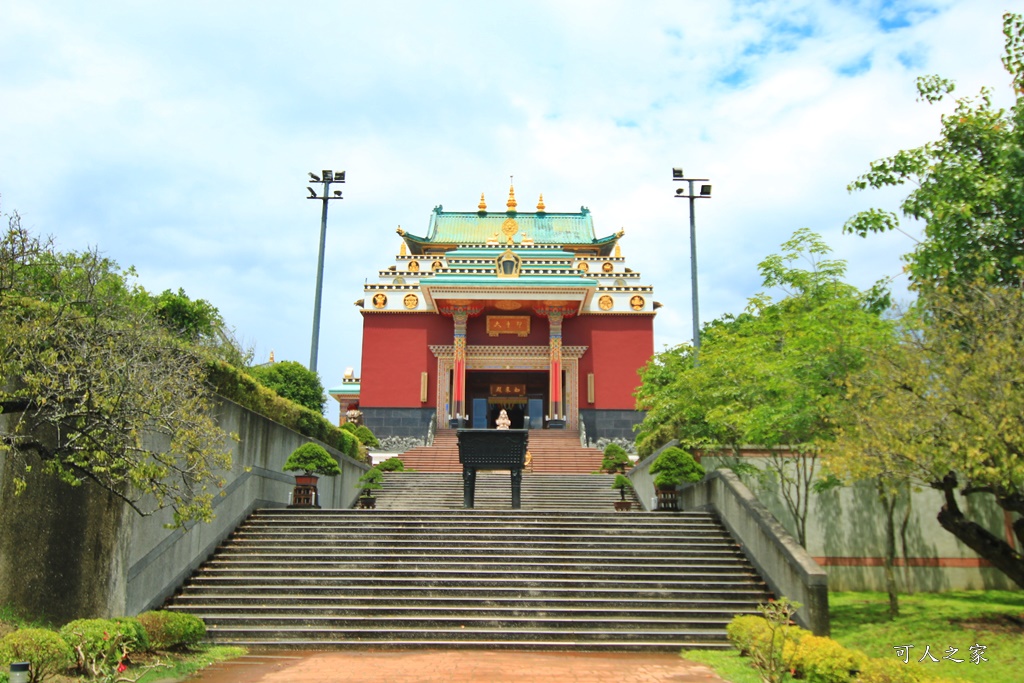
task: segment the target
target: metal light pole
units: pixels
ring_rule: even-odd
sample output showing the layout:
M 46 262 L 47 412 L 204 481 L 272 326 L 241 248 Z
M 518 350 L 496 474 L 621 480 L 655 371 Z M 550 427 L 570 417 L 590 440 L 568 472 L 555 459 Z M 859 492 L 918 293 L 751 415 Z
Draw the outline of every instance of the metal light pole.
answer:
M 330 189 L 331 183 L 345 183 L 345 171 L 323 170 L 321 178 L 310 171 L 308 175 L 313 183 L 319 183 L 323 184 L 322 196 L 318 196 L 315 190 L 311 187 L 306 187 L 310 194 L 309 199 L 317 199 L 323 201 L 322 212 L 315 297 L 310 362 L 309 370 L 315 373 L 317 369 L 318 350 L 323 273 L 328 206 L 329 200 L 342 199 L 342 194 L 341 190 L 335 190 L 332 195 Z
M 700 198 L 710 198 L 712 185 L 708 184 L 701 185 L 699 194 L 694 194 L 694 182 L 704 182 L 709 179 L 693 178 L 685 178 L 682 168 L 672 168 L 672 177 L 674 182 L 688 182 L 688 193 L 686 188 L 678 188 L 675 193 L 676 198 L 685 198 L 689 199 L 691 275 L 694 361 L 694 367 L 699 366 L 700 336 L 699 309 L 699 302 L 697 278 L 697 258 L 694 201 Z

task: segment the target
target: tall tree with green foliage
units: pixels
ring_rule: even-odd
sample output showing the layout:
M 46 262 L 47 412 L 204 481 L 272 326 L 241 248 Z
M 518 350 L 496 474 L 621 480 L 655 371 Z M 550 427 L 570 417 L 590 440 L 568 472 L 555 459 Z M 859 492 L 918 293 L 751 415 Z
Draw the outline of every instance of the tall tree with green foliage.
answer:
M 850 382 L 849 414 L 854 418 L 836 444 L 835 469 L 848 478 L 907 478 L 942 491 L 944 502 L 937 517 L 942 526 L 1024 588 L 1024 559 L 1015 544 L 975 522 L 961 507 L 955 493 L 990 495 L 1009 515 L 1024 513 L 1024 365 L 1019 358 L 1024 344 L 1024 98 L 1024 17 L 1004 14 L 1005 53 L 1002 62 L 1011 79 L 1016 102 L 1009 112 L 994 108 L 987 88 L 977 100 L 959 98 L 952 113 L 943 116 L 940 139 L 871 164 L 870 171 L 852 184 L 851 189 L 915 183 L 902 207 L 904 215 L 925 221 L 924 238 L 905 259 L 918 300 L 901 322 L 900 341 Z M 863 235 L 897 227 L 896 216 L 872 209 L 850 219 L 847 230 Z M 954 89 L 952 83 L 935 75 L 918 80 L 920 98 L 934 104 Z M 1017 544 L 1024 543 L 1024 522 L 1018 517 L 1012 524 Z
M 1024 265 L 1024 75 L 1024 19 L 1020 14 L 1004 14 L 1005 53 L 1002 61 L 1010 77 L 1016 102 L 1009 112 L 993 106 L 990 89 L 983 89 L 978 98 L 958 98 L 952 111 L 941 116 L 942 131 L 939 139 L 872 163 L 868 171 L 848 186 L 851 191 L 911 184 L 912 188 L 900 208 L 904 217 L 924 222 L 924 237 L 905 258 L 911 280 L 917 286 L 942 283 L 954 287 L 975 282 L 979 277 L 996 283 L 1017 284 Z M 893 213 L 872 208 L 849 219 L 844 230 L 861 236 L 900 228 L 899 218 Z M 918 98 L 934 105 L 955 89 L 953 82 L 935 75 L 918 78 Z
M 250 368 L 248 372 L 262 385 L 273 390 L 284 397 L 319 413 L 323 412 L 326 398 L 323 386 L 317 373 L 311 371 L 297 361 L 282 361 Z
M 202 359 L 194 349 L 167 333 L 151 314 L 148 294 L 130 284 L 131 271 L 123 271 L 95 250 L 61 253 L 23 228 L 14 213 L 0 241 L 0 449 L 7 455 L 5 476 L 24 489 L 23 473 L 33 467 L 75 486 L 89 481 L 117 496 L 143 515 L 164 507 L 173 508 L 175 524 L 212 518 L 212 496 L 222 480 L 217 471 L 231 467 L 226 434 L 213 422 Z
M 779 491 L 796 524 L 796 534 L 802 545 L 806 540 L 806 520 L 817 455 L 823 444 L 835 437 L 837 405 L 843 400 L 845 379 L 865 365 L 873 347 L 890 336 L 889 325 L 879 316 L 875 300 L 843 281 L 845 262 L 828 258 L 830 250 L 817 234 L 803 228 L 783 245 L 783 253 L 767 257 L 759 266 L 765 288 L 780 288 L 786 296 L 777 300 L 762 292 L 749 300 L 746 312 L 710 323 L 703 331 L 699 366 L 693 367 L 690 345 L 683 345 L 658 354 L 642 371 L 642 384 L 637 393 L 637 408 L 648 412 L 639 430 L 638 449 L 645 455 L 673 437 L 690 450 L 720 450 L 752 445 L 772 450 L 769 469 L 780 485 Z

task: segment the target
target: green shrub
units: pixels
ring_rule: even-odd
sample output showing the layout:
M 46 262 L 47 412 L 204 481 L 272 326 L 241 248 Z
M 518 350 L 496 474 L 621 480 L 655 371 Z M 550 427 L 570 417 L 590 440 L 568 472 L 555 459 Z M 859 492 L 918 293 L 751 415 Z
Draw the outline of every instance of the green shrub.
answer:
M 868 659 L 866 655 L 858 651 L 847 649 L 831 638 L 811 635 L 804 636 L 795 648 L 791 662 L 793 669 L 810 683 L 850 683 Z
M 119 630 L 132 645 L 131 652 L 144 652 L 149 651 L 150 647 L 147 632 L 142 623 L 136 617 L 121 617 L 111 620 L 119 625 Z
M 82 674 L 93 677 L 109 675 L 130 653 L 148 650 L 148 643 L 139 641 L 140 628 L 144 638 L 145 630 L 132 620 L 80 619 L 64 625 L 60 630 L 60 636 L 71 648 L 75 656 L 77 669 Z
M 400 472 L 406 470 L 402 460 L 396 456 L 393 456 L 377 464 L 376 468 L 383 472 L 388 472 L 395 471 Z
M 173 650 L 186 649 L 199 643 L 206 636 L 206 628 L 204 623 L 201 619 L 190 614 L 162 610 L 147 612 L 139 615 L 138 619 L 146 630 L 152 650 Z
M 360 442 L 353 432 L 339 430 L 339 444 L 338 448 L 346 455 L 354 459 L 369 462 L 369 460 L 364 458 L 361 454 L 359 446 Z
M 727 637 L 743 656 L 749 656 L 755 643 L 767 641 L 771 634 L 770 626 L 764 617 L 753 615 L 741 615 L 733 618 L 727 626 Z
M 654 483 L 657 488 L 671 488 L 683 483 L 701 481 L 705 475 L 704 467 L 695 461 L 692 455 L 681 448 L 673 446 L 663 450 L 650 467 L 650 473 L 655 475 Z
M 31 664 L 29 679 L 31 683 L 40 683 L 55 675 L 62 673 L 75 663 L 75 656 L 70 646 L 56 633 L 47 629 L 37 628 L 26 628 L 9 633 L 0 640 L 0 666 L 6 671 L 11 663 L 26 661 Z
M 603 452 L 604 456 L 601 466 L 602 471 L 612 474 L 625 472 L 625 470 L 631 463 L 625 449 L 614 443 L 609 443 L 605 448 Z
M 348 432 L 354 434 L 359 425 L 352 422 L 344 422 L 340 427 L 340 429 Z
M 854 680 L 858 683 L 918 683 L 920 679 L 913 668 L 897 658 L 890 659 L 872 658 L 867 660 L 861 665 L 860 672 Z
M 342 472 L 335 458 L 319 445 L 314 443 L 305 443 L 298 447 L 290 454 L 283 467 L 283 471 L 294 471 L 301 470 L 309 474 L 316 474 L 328 476 L 336 476 Z
M 310 370 L 297 361 L 283 361 L 250 368 L 246 371 L 261 384 L 274 391 L 280 396 L 301 405 L 318 414 L 323 412 L 326 400 L 322 384 L 317 373 Z
M 364 425 L 360 425 L 355 429 L 354 434 L 364 446 L 371 448 L 378 448 L 380 444 L 378 440 L 370 429 Z
M 625 500 L 626 491 L 632 489 L 633 487 L 631 480 L 623 474 L 616 474 L 615 479 L 611 486 L 612 489 L 618 489 L 620 492 L 620 496 L 621 500 Z

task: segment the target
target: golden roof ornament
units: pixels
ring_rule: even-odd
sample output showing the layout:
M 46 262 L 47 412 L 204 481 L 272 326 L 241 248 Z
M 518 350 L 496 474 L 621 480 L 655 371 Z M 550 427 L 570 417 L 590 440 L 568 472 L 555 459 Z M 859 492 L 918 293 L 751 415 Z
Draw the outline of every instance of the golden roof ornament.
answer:
M 614 256 L 617 258 L 621 258 L 621 249 L 620 245 L 616 244 L 614 252 Z
M 402 256 L 406 256 L 407 254 L 407 249 L 406 244 L 403 240 L 400 245 L 400 250 L 399 255 Z
M 510 186 L 509 197 L 507 203 L 507 210 L 510 212 L 515 212 L 516 210 L 517 204 L 514 193 L 514 187 L 510 181 Z
M 539 197 L 538 203 L 536 209 L 539 212 L 544 212 L 546 207 L 545 206 L 542 192 Z
M 274 351 L 272 350 L 271 349 L 269 356 L 269 363 L 274 363 L 275 361 Z
M 478 210 L 482 212 L 486 211 L 487 208 L 483 191 L 481 194 L 480 201 L 478 205 Z
M 401 235 L 399 236 L 403 236 L 405 235 L 405 231 L 402 229 L 400 225 L 399 225 L 396 230 L 397 234 Z

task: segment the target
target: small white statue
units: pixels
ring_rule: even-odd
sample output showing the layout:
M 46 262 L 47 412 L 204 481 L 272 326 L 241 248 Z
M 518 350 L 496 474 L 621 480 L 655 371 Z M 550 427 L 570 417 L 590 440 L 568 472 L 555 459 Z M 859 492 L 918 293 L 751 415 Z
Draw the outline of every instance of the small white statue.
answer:
M 509 429 L 510 427 L 511 421 L 505 409 L 502 409 L 496 421 L 496 425 L 498 430 L 505 429 Z

